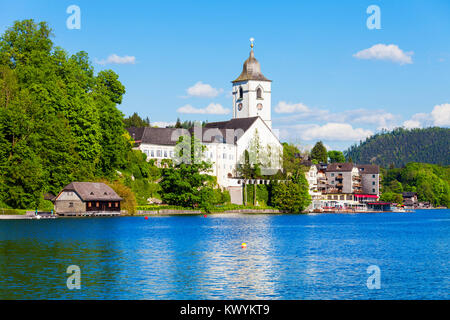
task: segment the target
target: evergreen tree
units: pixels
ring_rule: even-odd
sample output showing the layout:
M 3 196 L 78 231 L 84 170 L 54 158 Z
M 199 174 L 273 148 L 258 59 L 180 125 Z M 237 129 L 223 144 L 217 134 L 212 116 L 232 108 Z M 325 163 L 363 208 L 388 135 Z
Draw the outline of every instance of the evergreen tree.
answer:
M 135 113 L 127 118 L 126 118 L 123 120 L 125 128 L 135 127 L 138 128 L 149 127 L 150 125 L 150 121 L 148 117 L 145 118 L 147 119 L 142 119 L 135 111 Z
M 319 162 L 320 163 L 327 163 L 328 156 L 327 151 L 321 140 L 315 144 L 311 151 L 311 160 L 315 160 Z

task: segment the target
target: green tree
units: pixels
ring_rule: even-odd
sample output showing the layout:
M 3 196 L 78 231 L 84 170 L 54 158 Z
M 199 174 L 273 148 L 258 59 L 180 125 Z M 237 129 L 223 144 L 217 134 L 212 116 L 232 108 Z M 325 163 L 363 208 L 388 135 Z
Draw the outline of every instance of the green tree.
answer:
M 175 149 L 179 157 L 176 162 L 175 166 L 163 169 L 162 181 L 160 183 L 162 192 L 161 195 L 163 201 L 168 204 L 194 208 L 201 208 L 209 212 L 219 199 L 215 196 L 216 178 L 206 173 L 210 171 L 211 164 L 200 160 L 203 149 L 199 140 L 192 134 L 190 137 L 186 136 L 181 137 Z
M 118 75 L 111 70 L 101 71 L 96 77 L 86 52 L 79 52 L 70 56 L 63 49 L 53 45 L 51 29 L 43 22 L 37 24 L 32 20 L 16 21 L 0 38 L 0 202 L 15 208 L 35 207 L 41 205 L 42 194 L 46 192 L 58 193 L 63 186 L 74 180 L 88 181 L 103 177 L 113 180 L 116 175 L 116 170 L 127 167 L 127 154 L 131 152 L 129 137 L 124 129 L 122 113 L 116 108 L 121 102 L 125 89 L 118 79 Z
M 328 151 L 327 155 L 330 160 L 330 163 L 342 163 L 346 162 L 346 161 L 345 157 L 343 153 L 344 152 L 338 151 L 332 150 L 334 151 Z
M 319 162 L 320 163 L 327 163 L 328 156 L 327 151 L 321 140 L 315 144 L 311 151 L 311 160 L 315 160 Z
M 309 194 L 309 188 L 308 183 L 303 172 L 299 170 L 288 181 L 275 184 L 272 189 L 272 194 L 271 205 L 280 210 L 295 213 L 301 213 L 308 207 L 311 202 L 311 198 Z
M 142 119 L 136 112 L 129 116 L 129 117 L 124 119 L 124 125 L 126 128 L 135 127 L 137 128 L 150 127 L 150 121 L 148 117 L 146 119 Z

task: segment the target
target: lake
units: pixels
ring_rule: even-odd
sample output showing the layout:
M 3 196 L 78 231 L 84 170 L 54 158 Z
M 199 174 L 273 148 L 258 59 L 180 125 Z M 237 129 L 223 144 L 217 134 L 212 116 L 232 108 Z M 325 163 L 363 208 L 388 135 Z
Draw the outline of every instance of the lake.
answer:
M 384 213 L 297 215 L 225 215 L 148 217 L 82 218 L 63 218 L 51 220 L 0 220 L 0 299 L 450 299 L 450 210 L 418 210 L 413 213 Z M 69 276 L 66 272 L 69 265 L 77 265 L 81 271 L 81 289 L 69 290 L 65 283 Z M 366 272 L 369 266 L 377 266 L 379 270 L 380 289 L 368 289 L 367 280 L 374 274 Z M 240 248 L 244 241 L 248 248 Z

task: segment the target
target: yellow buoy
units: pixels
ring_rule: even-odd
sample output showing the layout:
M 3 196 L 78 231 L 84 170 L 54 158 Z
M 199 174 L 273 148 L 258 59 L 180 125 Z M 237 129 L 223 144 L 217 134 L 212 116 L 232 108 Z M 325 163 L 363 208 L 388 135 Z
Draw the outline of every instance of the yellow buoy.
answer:
M 246 243 L 242 243 L 241 247 L 244 248 L 248 247 L 247 246 L 247 244 Z

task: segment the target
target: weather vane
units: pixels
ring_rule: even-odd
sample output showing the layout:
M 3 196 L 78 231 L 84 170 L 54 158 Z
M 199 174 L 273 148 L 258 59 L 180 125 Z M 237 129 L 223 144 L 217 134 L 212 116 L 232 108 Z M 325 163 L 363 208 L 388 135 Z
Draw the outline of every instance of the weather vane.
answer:
M 255 40 L 252 36 L 250 39 L 251 45 L 252 50 L 254 46 L 254 40 Z

